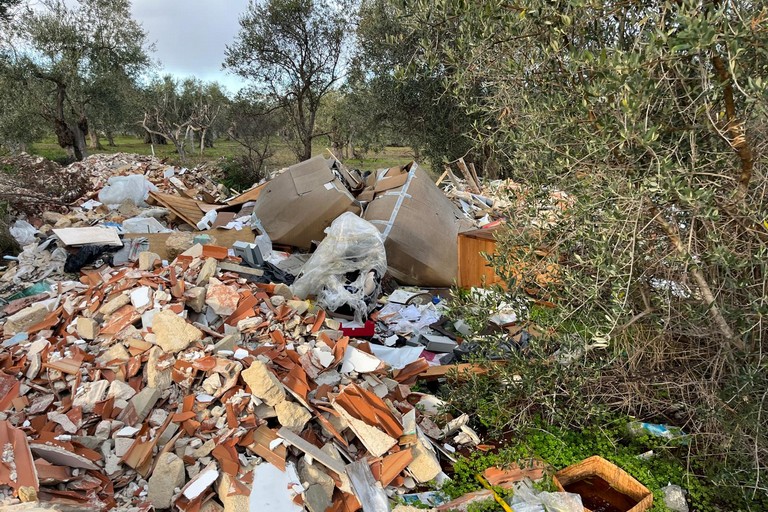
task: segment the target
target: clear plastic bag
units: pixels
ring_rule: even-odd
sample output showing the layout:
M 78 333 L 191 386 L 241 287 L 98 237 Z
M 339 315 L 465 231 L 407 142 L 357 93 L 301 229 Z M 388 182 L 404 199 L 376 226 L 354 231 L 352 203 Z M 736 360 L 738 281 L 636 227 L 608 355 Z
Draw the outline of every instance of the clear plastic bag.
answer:
M 533 489 L 531 481 L 526 479 L 514 485 L 514 492 L 508 502 L 514 512 L 581 512 L 584 510 L 581 498 L 578 494 L 563 492 L 538 492 Z
M 348 211 L 340 216 L 325 231 L 327 235 L 304 266 L 301 275 L 292 287 L 293 293 L 302 299 L 315 294 L 319 306 L 334 311 L 345 305 L 353 310 L 357 322 L 363 321 L 374 306 L 380 291 L 380 280 L 386 271 L 387 267 L 384 243 L 378 229 L 367 221 Z
M 98 198 L 100 202 L 110 206 L 120 206 L 124 201 L 129 201 L 138 206 L 146 206 L 145 201 L 150 193 L 159 190 L 143 175 L 138 174 L 127 176 L 115 176 L 108 179 L 107 184 L 99 193 Z
M 18 242 L 20 247 L 24 248 L 26 246 L 36 242 L 35 234 L 39 232 L 37 229 L 26 221 L 18 219 L 9 230 L 12 237 Z
M 662 489 L 664 496 L 664 505 L 670 510 L 674 512 L 688 512 L 688 506 L 686 501 L 685 492 L 681 487 L 670 483 Z

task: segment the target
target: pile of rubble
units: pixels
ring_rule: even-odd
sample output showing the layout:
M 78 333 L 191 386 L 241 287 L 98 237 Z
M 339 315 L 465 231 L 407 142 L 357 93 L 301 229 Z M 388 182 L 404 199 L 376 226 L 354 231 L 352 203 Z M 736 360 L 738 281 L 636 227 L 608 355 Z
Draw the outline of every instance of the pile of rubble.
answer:
M 458 269 L 457 235 L 502 213 L 504 200 L 463 193 L 464 182 L 453 176 L 454 190 L 447 195 L 414 163 L 365 175 L 319 156 L 290 168 L 236 196 L 206 176 L 206 169 L 189 171 L 168 166 L 146 156 L 96 155 L 66 171 L 89 177 L 90 187 L 66 211 L 46 211 L 17 220 L 11 232 L 25 248 L 0 277 L 2 340 L 0 357 L 0 497 L 7 506 L 24 507 L 26 501 L 61 510 L 130 510 L 237 511 L 276 506 L 279 511 L 385 511 L 393 497 L 421 490 L 425 483 L 447 479 L 442 463 L 450 464 L 457 450 L 473 449 L 482 443 L 465 416 L 446 416 L 439 398 L 410 389 L 417 380 L 444 377 L 461 359 L 465 324 L 446 325 L 441 297 L 455 281 Z M 497 328 L 519 341 L 523 334 L 513 314 L 499 315 Z M 465 215 L 468 196 L 475 211 Z
M 443 476 L 437 453 L 480 442 L 463 417 L 442 424 L 438 419 L 439 400 L 413 391 L 409 387 L 430 365 L 421 357 L 397 370 L 375 355 L 370 343 L 345 336 L 339 324 L 309 302 L 296 299 L 286 284 L 255 284 L 221 267 L 233 260 L 222 247 L 196 245 L 165 266 L 155 254 L 143 252 L 135 265 L 86 271 L 79 281 L 61 281 L 51 292 L 15 300 L 7 305 L 0 377 L 0 436 L 6 436 L 0 479 L 20 499 L 66 505 L 81 510 L 175 508 L 182 510 L 239 510 L 279 502 L 282 510 L 358 510 L 385 510 L 388 497 Z

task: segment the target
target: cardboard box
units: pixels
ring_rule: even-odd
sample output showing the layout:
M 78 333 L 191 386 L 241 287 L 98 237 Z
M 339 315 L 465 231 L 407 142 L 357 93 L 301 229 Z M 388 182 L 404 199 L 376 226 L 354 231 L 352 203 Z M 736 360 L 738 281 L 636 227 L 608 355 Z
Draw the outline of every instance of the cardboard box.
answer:
M 328 163 L 323 157 L 318 156 L 290 167 L 280 175 L 268 183 L 261 193 L 253 210 L 253 215 L 259 219 L 273 243 L 309 249 L 313 240 L 321 240 L 325 237 L 324 230 L 342 213 L 349 211 L 359 214 L 360 210 L 358 204 L 342 182 L 335 176 Z
M 406 166 L 378 171 L 376 183 L 371 186 L 376 192 L 374 200 L 369 203 L 363 217 L 379 228 L 384 236 L 389 272 L 400 283 L 408 285 L 443 287 L 452 286 L 457 279 L 458 261 L 457 234 L 471 226 L 456 207 L 434 183 L 428 174 L 414 162 Z

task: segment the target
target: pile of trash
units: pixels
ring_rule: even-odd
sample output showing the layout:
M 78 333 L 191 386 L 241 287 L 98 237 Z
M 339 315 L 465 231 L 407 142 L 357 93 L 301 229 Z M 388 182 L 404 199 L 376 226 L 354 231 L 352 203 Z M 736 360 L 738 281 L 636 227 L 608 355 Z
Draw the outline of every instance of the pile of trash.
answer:
M 437 397 L 411 389 L 417 381 L 442 378 L 467 355 L 467 325 L 446 322 L 443 299 L 459 273 L 458 234 L 502 215 L 504 200 L 472 194 L 472 207 L 485 210 L 466 214 L 467 196 L 443 192 L 417 164 L 365 173 L 348 169 L 336 160 L 317 157 L 288 168 L 243 193 L 233 193 L 206 175 L 208 169 L 182 170 L 145 156 L 99 154 L 65 169 L 89 179 L 89 187 L 61 211 L 48 210 L 15 219 L 10 232 L 24 249 L 17 257 L 8 257 L 0 279 L 2 346 L 0 350 L 0 504 L 13 508 L 32 502 L 62 510 L 129 510 L 236 511 L 272 507 L 284 511 L 386 511 L 394 497 L 418 496 L 426 483 L 445 481 L 444 465 L 483 443 L 466 416 L 450 417 Z M 525 336 L 512 312 L 499 312 L 496 325 L 519 345 Z M 533 476 L 524 470 L 514 481 Z
M 235 270 L 239 261 L 224 248 L 197 244 L 165 265 L 156 254 L 141 251 L 137 263 L 83 271 L 79 281 L 61 281 L 41 293 L 16 299 L 4 307 L 0 409 L 0 434 L 13 470 L 0 471 L 0 482 L 21 500 L 47 502 L 91 510 L 119 507 L 198 510 L 215 497 L 227 511 L 281 502 L 286 510 L 353 510 L 372 507 L 421 484 L 445 477 L 437 454 L 480 442 L 465 416 L 446 422 L 438 414 L 440 403 L 434 396 L 414 392 L 408 387 L 431 367 L 423 356 L 406 363 L 396 347 L 379 354 L 372 343 L 348 337 L 340 323 L 310 301 L 297 299 L 288 285 L 253 283 Z

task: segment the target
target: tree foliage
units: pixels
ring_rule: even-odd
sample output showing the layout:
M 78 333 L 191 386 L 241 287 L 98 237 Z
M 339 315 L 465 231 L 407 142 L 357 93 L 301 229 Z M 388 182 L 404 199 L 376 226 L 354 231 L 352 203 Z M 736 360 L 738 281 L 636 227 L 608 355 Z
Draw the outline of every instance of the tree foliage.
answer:
M 518 258 L 534 262 L 534 249 L 550 248 L 544 264 L 559 265 L 561 286 L 549 291 L 558 306 L 550 319 L 553 326 L 582 338 L 583 346 L 610 339 L 619 357 L 626 333 L 651 332 L 657 348 L 671 344 L 681 350 L 661 368 L 678 373 L 683 382 L 715 384 L 705 406 L 688 399 L 676 419 L 685 418 L 698 443 L 727 448 L 729 462 L 739 469 L 723 477 L 721 483 L 764 493 L 758 478 L 768 458 L 765 381 L 766 332 L 768 252 L 765 158 L 768 136 L 765 120 L 768 113 L 768 10 L 762 3 L 743 0 L 701 0 L 622 2 L 575 0 L 471 3 L 459 0 L 409 1 L 401 19 L 419 41 L 419 49 L 403 67 L 410 79 L 441 73 L 443 91 L 478 119 L 471 132 L 476 153 L 491 151 L 504 174 L 523 182 L 529 190 L 510 219 L 518 229 L 503 234 L 496 264 L 502 273 Z M 566 190 L 576 202 L 545 229 L 530 228 L 555 189 Z M 510 283 L 515 290 L 533 284 L 519 281 Z
M 107 84 L 119 77 L 134 80 L 149 63 L 144 31 L 131 16 L 129 0 L 79 0 L 74 4 L 59 0 L 43 0 L 37 8 L 27 10 L 20 15 L 4 45 L 10 67 L 18 80 L 32 84 L 29 92 L 35 94 L 35 101 L 39 106 L 39 113 L 54 129 L 60 146 L 66 149 L 72 157 L 80 159 L 87 154 L 85 139 L 89 132 L 89 123 L 97 96 L 103 95 Z
M 342 79 L 346 31 L 343 2 L 335 3 L 319 0 L 267 0 L 263 2 L 251 1 L 247 11 L 240 19 L 240 32 L 232 45 L 227 46 L 224 66 L 251 82 L 257 90 L 285 109 L 294 134 L 296 156 L 303 160 L 311 157 L 312 141 L 317 135 L 315 131 L 316 118 L 322 99 Z
M 468 135 L 472 130 L 473 118 L 455 97 L 445 94 L 444 81 L 447 70 L 440 67 L 430 67 L 418 59 L 424 53 L 420 46 L 420 32 L 409 26 L 404 17 L 408 14 L 401 3 L 388 0 L 363 0 L 359 9 L 356 48 L 345 93 L 347 110 L 352 112 L 353 122 L 358 125 L 356 141 L 366 146 L 384 143 L 410 146 L 414 149 L 416 158 L 426 157 L 438 168 L 444 160 L 452 161 L 469 153 L 473 143 Z M 473 160 L 483 161 L 482 154 L 477 154 Z
M 229 108 L 230 100 L 216 82 L 206 83 L 193 78 L 178 80 L 169 74 L 152 81 L 145 89 L 143 104 L 143 119 L 140 124 L 149 134 L 171 141 L 183 162 L 187 155 L 187 144 L 196 138 L 201 156 L 206 145 L 211 146 L 214 134 L 224 132 L 222 123 Z
M 0 0 L 0 20 L 7 20 L 11 18 L 12 14 L 12 10 L 20 4 L 22 0 Z
M 249 187 L 258 182 L 265 177 L 265 166 L 267 159 L 274 154 L 274 141 L 285 122 L 280 109 L 268 103 L 266 99 L 248 91 L 242 91 L 233 100 L 228 119 L 229 123 L 227 130 L 227 136 L 241 146 L 242 154 L 231 163 L 231 170 L 227 174 L 228 186 L 241 190 Z

